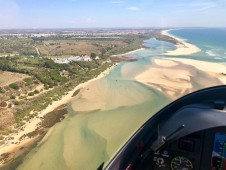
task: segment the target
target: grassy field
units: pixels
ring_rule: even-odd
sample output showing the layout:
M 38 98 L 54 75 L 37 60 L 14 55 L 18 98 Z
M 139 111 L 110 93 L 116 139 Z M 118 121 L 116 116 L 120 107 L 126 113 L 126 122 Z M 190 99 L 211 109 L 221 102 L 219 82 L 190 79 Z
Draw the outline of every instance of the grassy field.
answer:
M 104 52 L 103 51 L 113 48 L 117 48 L 119 46 L 126 46 L 126 42 L 125 44 L 122 40 L 118 40 L 118 39 L 113 41 L 111 40 L 102 40 L 104 41 L 96 40 L 51 40 L 43 41 L 42 44 L 41 44 L 37 46 L 40 51 L 41 54 L 44 55 L 56 56 L 65 55 L 89 55 L 92 53 L 97 53 L 95 54 L 100 55 Z
M 70 55 L 89 55 L 92 53 L 94 53 L 103 58 L 107 58 L 114 54 L 118 54 L 134 50 L 142 47 L 143 41 L 144 40 L 150 38 L 150 35 L 142 35 L 144 36 L 136 35 L 125 35 L 120 38 L 102 39 L 91 39 L 87 40 L 79 39 L 51 40 L 42 40 L 37 46 L 42 56 L 50 56 L 54 57 L 57 56 L 62 57 Z
M 15 73 L 4 71 L 5 72 L 1 71 L 0 72 L 0 87 L 3 87 L 9 85 L 9 84 L 19 82 L 23 80 L 24 79 L 29 77 L 29 75 L 17 73 Z
M 34 45 L 37 43 L 31 39 L 0 39 L 0 56 L 17 54 L 26 55 L 37 55 L 36 48 L 35 50 Z

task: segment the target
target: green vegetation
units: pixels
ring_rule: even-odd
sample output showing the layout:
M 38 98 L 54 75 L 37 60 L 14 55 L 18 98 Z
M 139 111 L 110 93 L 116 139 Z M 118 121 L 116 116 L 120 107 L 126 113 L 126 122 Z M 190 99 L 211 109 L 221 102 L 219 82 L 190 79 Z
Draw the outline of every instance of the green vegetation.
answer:
M 29 92 L 28 95 L 29 96 L 33 96 L 35 94 L 33 92 Z
M 97 55 L 95 54 L 97 53 L 91 53 L 90 57 L 93 59 L 95 59 Z
M 0 58 L 0 70 L 22 73 L 29 75 L 31 77 L 23 79 L 22 83 L 13 83 L 9 85 L 9 88 L 16 90 L 21 89 L 25 95 L 30 96 L 35 96 L 27 100 L 25 96 L 20 96 L 19 99 L 20 101 L 15 100 L 17 93 L 11 93 L 10 98 L 11 102 L 17 107 L 12 108 L 14 113 L 16 122 L 20 124 L 20 123 L 24 118 L 29 119 L 35 116 L 35 114 L 30 114 L 31 111 L 36 112 L 40 111 L 47 107 L 52 101 L 59 100 L 61 96 L 65 94 L 79 84 L 97 76 L 103 71 L 107 69 L 110 65 L 106 63 L 98 63 L 94 61 L 90 62 L 81 61 L 77 62 L 73 62 L 69 64 L 58 64 L 49 59 L 43 58 L 34 58 L 23 56 L 17 56 L 13 57 L 4 57 Z M 36 83 L 40 83 L 44 84 L 45 89 L 49 89 L 50 91 L 41 94 L 39 90 L 34 90 L 27 93 L 27 90 L 24 90 L 24 87 L 29 86 Z
M 32 93 L 37 94 L 40 92 L 38 90 L 33 90 L 35 91 Z
M 36 57 L 38 56 L 36 49 L 37 48 L 41 56 L 50 56 L 57 57 L 55 56 L 61 57 L 73 55 L 82 55 L 91 54 L 92 58 L 98 55 L 103 58 L 107 58 L 114 54 L 119 54 L 134 50 L 142 47 L 144 40 L 151 38 L 155 38 L 159 40 L 166 41 L 176 44 L 178 44 L 178 41 L 168 36 L 161 34 L 161 30 L 151 30 L 145 33 L 136 34 L 120 35 L 120 37 L 98 38 L 92 38 L 82 39 L 71 36 L 64 36 L 60 35 L 46 37 L 34 38 L 27 38 L 19 39 L 13 38 L 5 39 L 1 39 L 0 42 L 1 49 L 0 50 L 0 54 L 5 55 L 11 56 L 22 55 Z
M 14 104 L 15 105 L 19 105 L 19 101 L 16 101 L 15 99 Z
M 121 40 L 121 43 L 115 44 L 111 46 L 106 47 L 101 49 L 101 55 L 99 55 L 103 58 L 107 58 L 106 59 L 110 56 L 114 55 L 121 54 L 138 49 L 143 47 L 143 41 L 147 39 L 151 38 L 151 34 L 146 34 L 138 35 L 128 34 L 130 35 L 125 35 L 121 37 L 120 42 Z
M 61 108 L 63 109 L 59 109 L 51 112 L 47 114 L 43 117 L 43 122 L 42 120 L 41 126 L 44 128 L 49 128 L 56 124 L 56 123 L 61 121 L 64 117 L 65 114 L 67 114 L 67 109 L 65 108 Z
M 34 80 L 33 78 L 26 78 L 22 81 L 26 82 L 26 86 L 28 86 L 32 84 Z
M 64 65 L 60 65 L 55 63 L 51 60 L 47 59 L 34 58 L 19 56 L 15 57 L 8 57 L 0 58 L 0 70 L 4 71 L 8 71 L 20 73 L 27 74 L 34 77 L 44 84 L 51 86 L 59 85 L 57 84 L 60 83 L 65 83 L 67 80 L 67 78 L 60 75 L 60 71 L 65 70 L 63 69 L 70 70 L 70 68 L 69 68 Z M 34 80 L 33 78 L 28 78 L 24 79 L 27 85 L 32 84 Z M 14 83 L 9 85 L 9 87 L 15 90 L 19 90 L 19 86 Z
M 154 38 L 160 41 L 164 41 L 174 44 L 181 44 L 181 42 L 169 36 L 165 35 L 164 36 L 161 32 L 161 30 L 156 30 L 154 31 L 150 34 L 152 38 Z
M 9 85 L 9 87 L 15 90 L 18 90 L 19 88 L 19 86 L 15 83 L 13 83 Z
M 1 86 L 0 89 L 0 93 L 4 93 L 5 91 Z
M 10 98 L 11 99 L 15 99 L 17 97 L 15 95 L 11 95 Z
M 5 102 L 0 102 L 0 107 L 6 107 L 7 105 L 7 103 Z
M 76 90 L 73 94 L 72 97 L 75 97 L 80 91 L 80 89 Z
M 152 35 L 150 30 L 150 33 L 142 34 L 136 34 L 120 35 L 120 38 L 116 37 L 106 38 L 94 38 L 80 39 L 68 36 L 63 36 L 59 35 L 52 37 L 45 37 L 29 39 L 20 40 L 10 39 L 6 41 L 2 41 L 2 44 L 4 44 L 3 49 L 0 53 L 12 54 L 16 53 L 17 54 L 29 56 L 34 56 L 34 57 L 38 56 L 35 47 L 40 51 L 40 55 L 44 57 L 49 57 L 51 56 L 56 57 L 61 57 L 75 55 L 73 56 L 80 55 L 78 56 L 85 55 L 91 55 L 92 59 L 98 56 L 101 58 L 106 58 L 110 57 L 110 55 L 123 53 L 137 49 L 142 47 L 143 40 L 149 39 Z M 15 45 L 17 42 L 19 45 L 19 47 Z M 11 46 L 9 42 L 12 41 L 12 45 Z M 12 50 L 14 49 L 18 49 L 20 48 L 20 50 Z
M 37 53 L 34 47 L 35 43 L 36 42 L 31 39 L 15 39 L 11 38 L 13 39 L 0 39 L 0 47 L 1 45 L 0 52 L 2 54 L 6 54 L 10 55 L 14 54 L 15 55 L 19 54 L 26 55 L 30 55 L 37 56 Z
M 29 91 L 28 96 L 34 96 L 34 95 L 39 93 L 39 91 L 37 90 L 32 91 L 34 92 L 30 92 Z

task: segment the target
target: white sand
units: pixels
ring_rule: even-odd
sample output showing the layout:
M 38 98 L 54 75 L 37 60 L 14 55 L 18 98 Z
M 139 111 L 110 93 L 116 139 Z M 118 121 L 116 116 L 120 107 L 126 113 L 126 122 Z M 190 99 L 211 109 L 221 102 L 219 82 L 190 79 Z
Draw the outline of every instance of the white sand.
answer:
M 164 92 L 174 99 L 193 91 L 194 87 L 192 86 L 191 79 L 195 77 L 197 81 L 201 82 L 197 82 L 205 87 L 216 85 L 226 84 L 226 76 L 221 73 L 226 74 L 226 66 L 221 64 L 195 60 L 189 59 L 168 58 L 166 59 L 154 59 L 155 66 L 152 67 L 147 70 L 139 75 L 135 77 L 136 80 L 142 83 L 155 88 L 160 91 Z M 206 77 L 201 77 L 205 80 L 200 80 L 196 75 L 204 72 Z
M 192 87 L 190 80 L 191 73 L 189 71 L 181 69 L 174 69 L 166 68 L 160 67 L 162 68 L 151 68 L 139 75 L 135 78 L 138 81 L 152 87 L 156 88 L 157 90 L 166 92 L 170 97 L 175 98 L 177 93 L 180 93 L 182 96 L 185 92 L 185 89 L 189 89 L 187 90 L 191 91 Z
M 160 66 L 167 67 L 171 67 L 176 66 L 179 64 L 177 62 L 165 59 L 164 60 L 162 59 L 154 59 L 154 61 L 153 59 L 154 63 Z
M 126 53 L 114 55 L 110 56 L 113 57 L 124 56 L 135 53 L 136 52 L 144 50 L 146 48 L 139 48 L 141 49 L 134 50 Z
M 194 66 L 196 68 L 205 72 L 207 72 L 212 75 L 216 77 L 224 84 L 226 84 L 226 67 L 225 65 L 218 63 L 209 62 L 205 61 L 201 61 L 189 59 L 170 58 L 170 60 L 181 62 L 181 63 Z M 223 75 L 224 73 L 225 75 Z
M 201 49 L 200 49 L 196 46 L 192 44 L 185 42 L 184 40 L 172 35 L 167 32 L 170 30 L 165 30 L 161 32 L 163 33 L 161 34 L 169 36 L 181 42 L 183 44 L 179 45 L 176 45 L 177 49 L 172 51 L 168 51 L 164 54 L 166 55 L 175 56 L 184 55 L 188 55 L 196 53 L 201 51 Z
M 222 64 L 218 63 L 209 62 L 205 61 L 194 60 L 190 59 L 173 58 L 166 58 L 170 60 L 168 61 L 177 61 L 182 63 L 185 64 L 191 65 L 197 68 L 198 69 L 209 72 L 214 73 L 222 73 L 226 74 L 226 66 Z
M 0 148 L 0 155 L 7 152 L 11 151 L 17 148 L 22 146 L 27 143 L 31 141 L 33 139 L 26 138 L 22 141 L 19 141 L 19 138 L 24 135 L 31 132 L 35 131 L 35 130 L 40 122 L 41 122 L 41 118 L 39 117 L 43 117 L 46 114 L 52 111 L 61 105 L 69 103 L 72 98 L 72 96 L 76 90 L 83 88 L 89 84 L 90 83 L 102 78 L 107 75 L 110 71 L 110 70 L 114 68 L 114 66 L 110 67 L 112 68 L 109 68 L 100 74 L 99 76 L 84 83 L 80 84 L 77 86 L 71 91 L 69 91 L 67 95 L 62 96 L 62 98 L 61 99 L 57 101 L 53 101 L 51 105 L 50 105 L 45 109 L 40 112 L 37 117 L 34 118 L 30 120 L 23 126 L 23 130 L 21 130 L 17 133 L 11 134 L 7 137 L 9 138 L 11 137 L 14 139 L 8 139 L 6 143 L 1 145 Z M 0 163 L 1 165 L 1 161 Z

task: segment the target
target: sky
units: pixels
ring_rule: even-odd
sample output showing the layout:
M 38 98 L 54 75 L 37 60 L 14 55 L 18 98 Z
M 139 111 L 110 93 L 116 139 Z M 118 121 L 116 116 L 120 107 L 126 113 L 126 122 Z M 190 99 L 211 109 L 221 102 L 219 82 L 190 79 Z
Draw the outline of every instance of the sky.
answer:
M 95 28 L 140 27 L 226 27 L 226 0 L 0 0 L 0 29 L 15 28 Z

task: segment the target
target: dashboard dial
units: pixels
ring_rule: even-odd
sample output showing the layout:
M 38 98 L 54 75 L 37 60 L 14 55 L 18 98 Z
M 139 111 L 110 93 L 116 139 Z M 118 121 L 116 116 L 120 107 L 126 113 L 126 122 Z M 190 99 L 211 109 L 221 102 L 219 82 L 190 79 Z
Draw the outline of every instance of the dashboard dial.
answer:
M 192 163 L 188 158 L 180 156 L 177 156 L 173 158 L 171 162 L 171 169 L 174 170 L 193 170 L 193 165 Z

